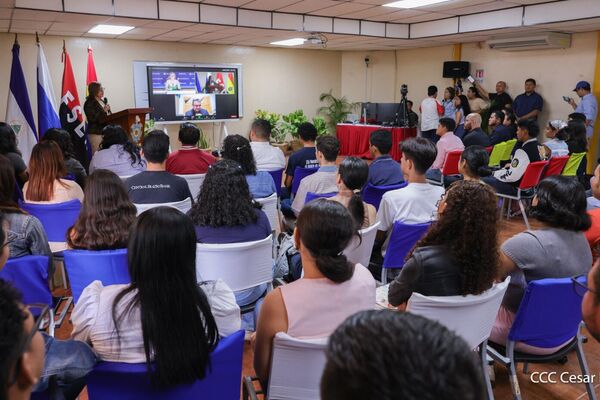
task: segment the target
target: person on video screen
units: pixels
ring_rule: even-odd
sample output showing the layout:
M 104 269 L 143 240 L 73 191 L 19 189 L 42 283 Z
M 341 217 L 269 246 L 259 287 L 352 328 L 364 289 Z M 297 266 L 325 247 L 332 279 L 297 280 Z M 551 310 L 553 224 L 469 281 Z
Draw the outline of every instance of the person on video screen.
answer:
M 201 107 L 201 100 L 199 99 L 193 99 L 192 104 L 192 109 L 191 109 L 185 113 L 185 117 L 191 118 L 195 118 L 198 116 L 208 116 L 209 112 L 205 109 Z
M 165 91 L 181 90 L 181 86 L 180 83 L 177 78 L 175 72 L 171 72 L 169 73 L 169 77 L 165 82 Z

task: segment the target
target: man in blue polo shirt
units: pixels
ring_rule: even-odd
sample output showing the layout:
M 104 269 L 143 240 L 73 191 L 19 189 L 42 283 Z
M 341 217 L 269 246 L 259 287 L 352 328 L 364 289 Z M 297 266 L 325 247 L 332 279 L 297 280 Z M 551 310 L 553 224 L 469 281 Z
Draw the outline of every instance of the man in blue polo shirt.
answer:
M 543 99 L 535 90 L 536 86 L 536 82 L 534 78 L 530 78 L 525 81 L 525 93 L 519 95 L 514 99 L 512 107 L 518 121 L 531 119 L 536 121 L 542 110 L 543 104 Z
M 369 168 L 368 183 L 375 186 L 386 186 L 399 184 L 404 181 L 401 169 L 400 164 L 393 160 L 389 154 L 392 146 L 392 135 L 391 131 L 381 129 L 374 131 L 370 134 L 370 152 L 374 159 Z
M 307 168 L 319 168 L 319 163 L 316 156 L 316 150 L 315 143 L 317 136 L 317 130 L 312 123 L 307 122 L 299 125 L 298 128 L 298 134 L 304 147 L 295 152 L 289 157 L 286 170 L 285 187 L 289 189 L 292 187 L 293 176 L 296 167 Z
M 577 113 L 585 114 L 586 118 L 585 122 L 586 128 L 586 135 L 589 140 L 593 135 L 594 124 L 598 111 L 598 105 L 596 97 L 591 92 L 591 87 L 589 82 L 585 81 L 579 81 L 574 90 L 581 99 L 581 100 L 578 106 L 572 98 L 570 98 L 569 103 Z

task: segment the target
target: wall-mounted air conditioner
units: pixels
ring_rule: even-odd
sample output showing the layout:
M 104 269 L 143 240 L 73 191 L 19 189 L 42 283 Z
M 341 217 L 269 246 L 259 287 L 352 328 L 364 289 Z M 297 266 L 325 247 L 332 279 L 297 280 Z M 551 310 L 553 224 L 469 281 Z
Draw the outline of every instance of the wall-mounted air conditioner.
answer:
M 523 36 L 490 40 L 486 42 L 490 49 L 505 51 L 520 51 L 546 49 L 558 49 L 569 48 L 571 45 L 571 34 L 557 33 L 549 32 L 551 33 L 532 34 L 527 36 Z

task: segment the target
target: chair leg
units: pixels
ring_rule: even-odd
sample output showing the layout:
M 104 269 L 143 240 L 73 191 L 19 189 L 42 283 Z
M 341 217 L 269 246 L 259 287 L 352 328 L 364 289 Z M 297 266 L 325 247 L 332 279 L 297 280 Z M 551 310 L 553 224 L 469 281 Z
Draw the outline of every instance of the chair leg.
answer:
M 524 374 L 528 374 L 528 364 L 526 361 L 523 366 L 523 372 Z
M 581 370 L 583 376 L 589 376 L 589 370 L 585 356 L 582 346 L 582 338 L 580 333 L 578 333 L 578 341 L 576 351 Z M 590 400 L 596 400 L 596 396 L 595 394 L 593 382 L 586 382 L 585 384 L 587 393 Z
M 483 375 L 486 387 L 486 394 L 488 400 L 494 400 L 493 390 L 491 384 L 491 382 L 488 369 L 489 365 L 487 359 L 487 339 L 479 346 L 479 354 Z
M 508 199 L 507 212 L 506 210 L 507 220 L 510 219 L 510 214 L 512 207 L 512 199 Z
M 63 260 L 60 264 L 62 280 L 63 280 L 63 288 L 66 289 L 67 289 L 67 281 L 65 268 L 64 263 L 64 261 Z
M 520 390 L 516 368 L 516 364 L 514 361 L 514 342 L 509 341 L 507 346 L 506 353 L 508 360 L 509 375 L 509 379 L 511 384 L 511 388 L 513 392 L 513 398 L 516 400 L 522 400 Z
M 529 222 L 527 217 L 525 208 L 522 200 L 518 200 L 518 203 L 524 220 L 527 230 L 530 230 L 530 227 Z

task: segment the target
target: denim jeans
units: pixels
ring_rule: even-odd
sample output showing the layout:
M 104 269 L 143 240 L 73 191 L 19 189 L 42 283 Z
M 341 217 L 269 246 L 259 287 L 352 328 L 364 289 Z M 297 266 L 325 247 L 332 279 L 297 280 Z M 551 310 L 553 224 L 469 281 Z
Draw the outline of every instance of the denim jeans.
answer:
M 42 333 L 45 343 L 45 363 L 40 380 L 33 390 L 35 392 L 41 392 L 47 390 L 50 377 L 55 377 L 59 387 L 65 393 L 72 393 L 76 396 L 85 384 L 84 378 L 90 373 L 98 361 L 100 360 L 91 348 L 86 343 L 76 340 L 57 340 L 47 334 Z M 64 396 L 67 398 L 73 398 L 69 396 Z M 71 386 L 77 386 L 81 386 L 76 388 Z
M 438 181 L 439 182 L 441 180 L 442 174 L 440 169 L 433 169 L 431 168 L 426 171 L 426 178 L 432 180 Z

